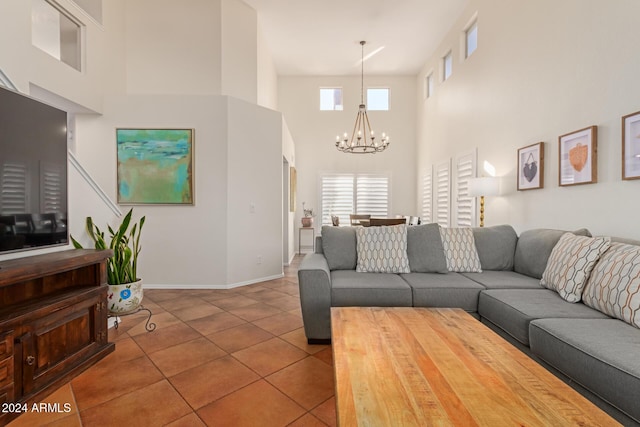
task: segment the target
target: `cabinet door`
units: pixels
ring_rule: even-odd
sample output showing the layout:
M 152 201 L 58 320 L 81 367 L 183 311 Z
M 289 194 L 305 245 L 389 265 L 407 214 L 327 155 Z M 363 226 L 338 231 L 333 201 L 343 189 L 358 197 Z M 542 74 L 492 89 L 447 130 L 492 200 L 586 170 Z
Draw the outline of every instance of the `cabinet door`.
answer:
M 106 315 L 104 301 L 105 297 L 104 293 L 105 289 L 95 288 L 94 292 L 86 298 L 41 318 L 26 326 L 27 333 L 23 335 L 22 362 L 22 395 L 26 396 L 62 376 L 99 351 L 106 341 L 106 335 L 101 324 L 106 323 L 101 319 Z

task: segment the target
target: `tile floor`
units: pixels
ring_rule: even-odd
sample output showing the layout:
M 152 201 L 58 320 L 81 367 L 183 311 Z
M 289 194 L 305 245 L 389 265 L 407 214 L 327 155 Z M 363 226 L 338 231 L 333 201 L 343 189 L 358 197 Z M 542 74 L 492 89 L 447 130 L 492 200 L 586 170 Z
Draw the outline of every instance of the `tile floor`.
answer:
M 70 404 L 71 412 L 55 413 L 27 413 L 13 421 L 10 426 L 191 426 L 332 426 L 336 424 L 331 346 L 307 345 L 302 326 L 297 279 L 297 267 L 301 258 L 297 256 L 294 263 L 286 269 L 284 278 L 229 290 L 146 290 L 143 305 L 153 311 L 152 320 L 158 328 L 150 333 L 144 330 L 144 314 L 123 317 L 118 329 L 110 329 L 110 340 L 116 343 L 115 351 L 48 397 L 44 402 Z

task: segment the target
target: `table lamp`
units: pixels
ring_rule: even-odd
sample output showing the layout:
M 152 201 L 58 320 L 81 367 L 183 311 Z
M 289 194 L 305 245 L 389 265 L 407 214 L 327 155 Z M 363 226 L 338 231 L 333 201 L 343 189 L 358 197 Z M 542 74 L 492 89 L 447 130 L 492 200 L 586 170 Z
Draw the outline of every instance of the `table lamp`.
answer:
M 472 197 L 480 197 L 480 227 L 484 227 L 484 200 L 485 196 L 495 196 L 499 195 L 499 179 L 495 177 L 478 177 L 476 178 L 472 178 L 467 181 L 468 185 L 468 195 Z

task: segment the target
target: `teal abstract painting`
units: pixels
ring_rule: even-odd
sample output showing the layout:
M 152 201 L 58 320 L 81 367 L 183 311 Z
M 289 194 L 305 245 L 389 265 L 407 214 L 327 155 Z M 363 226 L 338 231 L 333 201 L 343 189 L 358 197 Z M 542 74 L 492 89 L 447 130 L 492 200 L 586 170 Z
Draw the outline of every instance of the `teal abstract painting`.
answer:
M 194 133 L 193 129 L 117 129 L 117 181 L 118 203 L 125 204 L 193 204 L 193 155 Z

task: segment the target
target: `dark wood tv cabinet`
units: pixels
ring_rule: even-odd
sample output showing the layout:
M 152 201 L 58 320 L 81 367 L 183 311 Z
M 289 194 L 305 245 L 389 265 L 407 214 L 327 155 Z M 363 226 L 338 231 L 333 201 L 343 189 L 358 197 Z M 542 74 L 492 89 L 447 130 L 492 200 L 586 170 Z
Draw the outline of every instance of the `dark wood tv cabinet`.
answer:
M 111 255 L 111 250 L 78 250 L 74 249 L 0 262 L 0 406 L 6 410 L 0 413 L 0 425 L 4 425 L 19 415 L 19 411 L 8 411 L 17 404 L 25 405 L 29 408 L 115 349 L 115 345 L 108 342 L 107 307 L 106 261 Z

